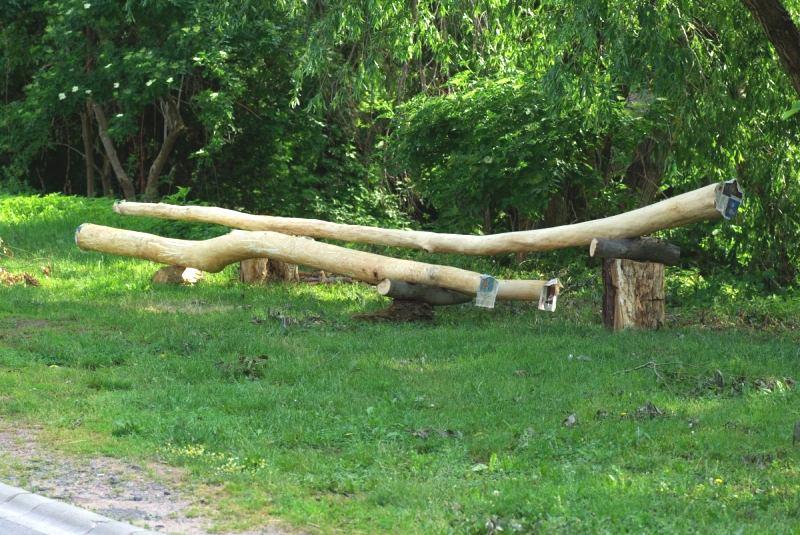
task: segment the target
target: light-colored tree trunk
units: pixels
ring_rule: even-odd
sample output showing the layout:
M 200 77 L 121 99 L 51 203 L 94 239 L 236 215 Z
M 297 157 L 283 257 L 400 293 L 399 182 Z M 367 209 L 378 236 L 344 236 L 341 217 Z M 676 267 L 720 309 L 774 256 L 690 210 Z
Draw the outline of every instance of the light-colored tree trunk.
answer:
M 78 246 L 83 249 L 151 260 L 163 264 L 189 266 L 208 272 L 219 272 L 227 265 L 251 258 L 265 258 L 340 273 L 374 285 L 385 278 L 442 287 L 475 296 L 481 282 L 481 274 L 457 268 L 392 258 L 336 246 L 312 240 L 266 231 L 258 232 L 234 231 L 226 235 L 202 241 L 177 240 L 143 233 L 84 223 L 77 229 L 75 238 Z M 497 300 L 538 300 L 547 281 L 537 280 L 501 280 L 498 286 Z
M 660 230 L 682 226 L 698 221 L 721 218 L 716 206 L 717 195 L 722 189 L 722 184 L 713 184 L 642 208 L 607 218 L 564 226 L 483 236 L 450 234 L 381 228 L 333 223 L 319 220 L 253 215 L 215 207 L 189 206 L 176 206 L 164 204 L 130 203 L 119 203 L 113 208 L 116 212 L 126 215 L 134 215 L 219 224 L 244 230 L 267 230 L 301 236 L 420 249 L 430 252 L 482 255 L 553 250 L 562 248 L 588 246 L 593 238 L 634 238 Z

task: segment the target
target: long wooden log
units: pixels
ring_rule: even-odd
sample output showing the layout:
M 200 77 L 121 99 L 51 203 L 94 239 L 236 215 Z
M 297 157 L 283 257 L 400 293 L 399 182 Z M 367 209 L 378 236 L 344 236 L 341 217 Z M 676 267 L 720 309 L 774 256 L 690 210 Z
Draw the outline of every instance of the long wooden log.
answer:
M 439 287 L 411 283 L 395 280 L 385 279 L 377 284 L 376 289 L 380 295 L 391 297 L 395 299 L 419 301 L 435 306 L 443 306 L 459 304 L 468 302 L 472 300 L 472 296 Z
M 75 238 L 78 246 L 82 249 L 150 260 L 164 264 L 188 266 L 208 272 L 220 272 L 226 265 L 252 258 L 268 258 L 284 262 L 304 265 L 349 276 L 374 285 L 386 278 L 441 287 L 472 295 L 476 295 L 481 279 L 480 274 L 462 269 L 382 256 L 273 232 L 233 231 L 226 235 L 202 241 L 179 240 L 143 233 L 84 223 L 77 229 Z M 501 280 L 496 299 L 537 301 L 547 281 L 538 280 Z
M 632 260 L 640 262 L 654 262 L 669 265 L 676 265 L 680 258 L 680 247 L 664 241 L 652 238 L 630 239 L 608 239 L 601 238 L 592 240 L 589 249 L 590 257 L 607 258 L 619 258 Z
M 481 236 L 437 233 L 421 231 L 390 229 L 334 223 L 319 220 L 255 215 L 214 207 L 192 206 L 122 202 L 115 205 L 114 210 L 121 214 L 210 223 L 246 230 L 266 230 L 301 236 L 420 249 L 430 252 L 487 255 L 515 252 L 528 252 L 587 246 L 595 237 L 614 238 L 633 238 L 703 220 L 715 219 L 722 216 L 717 200 L 722 193 L 723 183 L 709 185 L 645 207 L 607 218 L 558 227 Z M 726 217 L 736 210 L 727 210 Z M 737 185 L 734 190 L 742 195 Z

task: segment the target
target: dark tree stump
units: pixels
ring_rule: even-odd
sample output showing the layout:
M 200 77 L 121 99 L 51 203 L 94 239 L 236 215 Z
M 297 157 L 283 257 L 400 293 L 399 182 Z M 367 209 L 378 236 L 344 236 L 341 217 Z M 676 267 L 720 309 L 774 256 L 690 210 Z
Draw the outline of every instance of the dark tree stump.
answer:
M 627 328 L 658 329 L 665 323 L 664 264 L 648 262 L 639 262 L 623 259 L 605 259 L 603 265 L 604 296 L 603 301 L 603 322 L 606 327 L 616 332 Z

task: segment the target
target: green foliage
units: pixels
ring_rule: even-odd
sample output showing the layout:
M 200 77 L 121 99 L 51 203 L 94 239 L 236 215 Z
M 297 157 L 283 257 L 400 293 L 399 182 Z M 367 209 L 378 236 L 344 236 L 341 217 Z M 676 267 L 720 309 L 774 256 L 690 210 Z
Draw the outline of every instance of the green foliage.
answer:
M 7 191 L 82 192 L 85 176 L 79 118 L 90 98 L 106 107 L 111 133 L 127 171 L 140 184 L 165 134 L 161 107 L 167 99 L 178 102 L 187 130 L 175 147 L 161 179 L 162 195 L 190 186 L 192 200 L 252 211 L 393 226 L 417 226 L 454 231 L 493 231 L 543 227 L 610 215 L 718 180 L 738 178 L 749 196 L 739 220 L 727 225 L 698 225 L 664 234 L 693 252 L 686 263 L 707 272 L 721 268 L 773 289 L 797 282 L 800 226 L 795 215 L 800 193 L 796 170 L 800 153 L 800 124 L 785 107 L 793 91 L 762 30 L 741 1 L 562 0 L 407 2 L 388 0 L 312 2 L 256 0 L 238 3 L 178 0 L 168 2 L 55 0 L 44 2 L 15 0 L 0 15 L 0 70 L 5 73 L 0 104 L 0 182 Z M 102 149 L 95 138 L 95 165 L 102 170 Z M 784 2 L 793 15 L 800 5 L 792 0 Z
M 502 216 L 515 218 L 511 225 L 520 220 L 540 221 L 552 196 L 569 185 L 578 185 L 588 192 L 599 189 L 600 181 L 595 175 L 585 146 L 598 145 L 599 132 L 590 131 L 578 113 L 555 106 L 543 96 L 536 80 L 521 77 L 473 82 L 460 79 L 449 95 L 431 98 L 419 97 L 400 109 L 400 120 L 391 142 L 398 166 L 412 176 L 415 189 L 436 211 L 439 224 L 447 228 L 472 231 L 484 224 L 484 231 L 491 232 L 495 219 Z M 618 116 L 623 116 L 624 106 L 620 103 Z

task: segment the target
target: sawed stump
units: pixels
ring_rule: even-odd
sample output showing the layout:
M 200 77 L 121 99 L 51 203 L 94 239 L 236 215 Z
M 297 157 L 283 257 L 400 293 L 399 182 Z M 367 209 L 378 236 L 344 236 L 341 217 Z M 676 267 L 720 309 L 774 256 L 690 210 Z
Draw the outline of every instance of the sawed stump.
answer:
M 680 250 L 677 246 L 651 238 L 641 238 L 634 240 L 628 239 L 622 240 L 594 239 L 590 246 L 590 256 L 603 258 L 603 277 L 604 291 L 602 312 L 603 322 L 606 327 L 614 331 L 619 331 L 627 328 L 658 329 L 665 323 L 665 293 L 664 286 L 665 264 L 674 265 L 679 261 Z
M 296 282 L 300 280 L 299 273 L 299 269 L 297 265 L 266 258 L 253 258 L 255 259 L 241 260 L 239 267 L 239 278 L 241 282 L 249 284 L 265 284 L 271 281 L 277 281 Z

